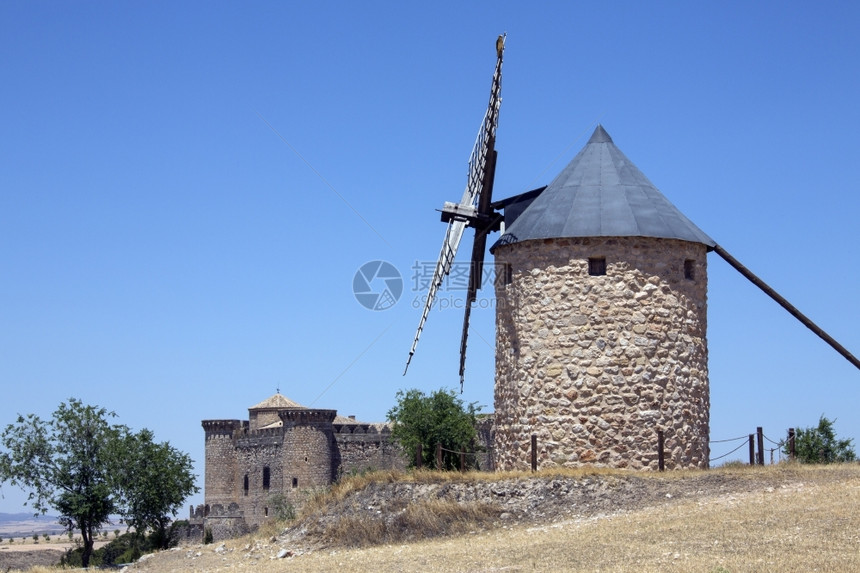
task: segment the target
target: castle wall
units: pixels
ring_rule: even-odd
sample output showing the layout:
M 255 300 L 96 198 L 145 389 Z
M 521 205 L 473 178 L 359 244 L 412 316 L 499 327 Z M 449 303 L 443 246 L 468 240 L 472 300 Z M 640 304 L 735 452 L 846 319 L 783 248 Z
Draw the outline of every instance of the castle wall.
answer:
M 495 459 L 498 470 L 530 468 L 530 435 L 537 434 L 539 467 L 592 465 L 657 469 L 657 430 L 664 430 L 666 468 L 704 468 L 708 466 L 709 406 L 706 331 L 706 246 L 677 240 L 632 237 L 534 240 L 496 247 L 495 255 L 499 279 L 496 284 L 497 328 L 495 406 Z M 605 257 L 606 275 L 589 275 L 589 258 Z
M 381 432 L 375 426 L 361 425 L 346 425 L 340 427 L 335 435 L 335 443 L 334 462 L 337 475 L 354 474 L 375 470 L 388 469 L 395 469 L 404 470 L 406 466 L 405 460 L 402 450 L 397 443 L 391 440 L 390 432 L 386 430 Z
M 235 446 L 238 469 L 236 495 L 240 515 L 244 518 L 248 525 L 255 526 L 263 522 L 268 516 L 272 502 L 272 496 L 283 492 L 284 484 L 284 469 L 282 463 L 283 432 L 281 428 L 250 432 L 236 439 Z M 247 475 L 248 489 L 245 489 L 245 479 Z M 269 479 L 266 484 L 266 473 Z
M 264 409 L 258 409 L 249 411 L 249 429 L 253 432 L 280 420 L 279 414 L 279 410 L 275 408 L 266 408 Z
M 278 496 L 295 506 L 301 505 L 312 492 L 319 488 L 329 486 L 340 474 L 375 469 L 402 469 L 406 466 L 400 447 L 392 441 L 387 427 L 375 424 L 332 424 L 337 412 L 333 410 L 279 409 L 279 418 L 283 426 L 262 430 L 253 430 L 254 422 L 234 420 L 206 420 L 202 422 L 206 433 L 205 507 L 199 508 L 197 516 L 192 511 L 192 522 L 202 531 L 208 527 L 216 540 L 232 537 L 254 528 L 275 515 Z

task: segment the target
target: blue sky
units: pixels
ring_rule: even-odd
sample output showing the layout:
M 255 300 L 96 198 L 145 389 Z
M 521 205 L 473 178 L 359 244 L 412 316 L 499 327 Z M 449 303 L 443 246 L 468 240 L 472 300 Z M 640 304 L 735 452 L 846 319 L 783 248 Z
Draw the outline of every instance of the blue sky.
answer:
M 279 390 L 298 402 L 381 422 L 400 388 L 457 388 L 461 310 L 434 310 L 406 378 L 401 375 L 418 319 L 412 266 L 435 261 L 445 231 L 435 210 L 463 194 L 467 160 L 488 99 L 496 35 L 507 31 L 495 196 L 505 197 L 548 183 L 582 147 L 599 121 L 621 149 L 691 220 L 857 355 L 860 351 L 858 180 L 860 117 L 860 8 L 851 3 L 762 2 L 758 3 L 514 3 L 70 2 L 8 1 L 0 4 L 0 339 L 0 424 L 12 422 L 18 412 L 48 416 L 69 396 L 116 411 L 122 423 L 141 428 L 191 454 L 202 474 L 204 418 L 245 418 L 249 407 Z M 822 413 L 835 420 L 838 435 L 860 439 L 858 371 L 713 254 L 709 256 L 709 332 L 712 440 L 746 436 L 758 426 L 777 441 L 788 427 L 814 426 Z M 473 321 L 464 400 L 492 407 L 494 313 L 478 308 Z M 391 262 L 404 276 L 404 291 L 396 306 L 376 313 L 361 306 L 352 294 L 354 273 L 373 259 Z M 19 511 L 24 495 L 4 484 L 0 511 Z M 452 288 L 441 296 L 455 306 L 464 293 Z M 736 445 L 713 444 L 714 458 Z M 489 288 L 478 298 L 491 305 Z

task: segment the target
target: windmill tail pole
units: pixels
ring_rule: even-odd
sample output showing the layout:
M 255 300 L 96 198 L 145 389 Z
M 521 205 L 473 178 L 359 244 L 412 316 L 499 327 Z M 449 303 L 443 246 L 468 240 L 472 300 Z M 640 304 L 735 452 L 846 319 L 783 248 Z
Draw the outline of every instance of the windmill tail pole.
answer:
M 720 246 L 715 244 L 714 251 L 739 272 L 779 304 L 792 315 L 839 353 L 858 369 L 860 369 L 860 361 L 849 351 L 813 322 L 767 284 L 754 274 Z

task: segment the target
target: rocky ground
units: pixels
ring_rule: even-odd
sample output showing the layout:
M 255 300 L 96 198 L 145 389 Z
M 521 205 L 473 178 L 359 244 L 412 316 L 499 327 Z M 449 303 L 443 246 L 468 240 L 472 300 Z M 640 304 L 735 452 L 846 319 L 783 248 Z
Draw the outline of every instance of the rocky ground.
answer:
M 35 566 L 52 566 L 58 564 L 65 551 L 58 549 L 43 549 L 7 550 L 7 548 L 0 549 L 0 571 L 22 571 Z
M 357 524 L 379 521 L 391 523 L 408 505 L 430 500 L 447 500 L 461 502 L 475 502 L 495 508 L 495 518 L 484 525 L 488 528 L 521 525 L 541 525 L 558 521 L 611 515 L 674 503 L 683 500 L 715 498 L 726 495 L 741 496 L 745 493 L 795 487 L 810 476 L 807 472 L 757 470 L 751 469 L 655 474 L 626 472 L 587 474 L 580 476 L 556 476 L 514 477 L 497 481 L 473 480 L 432 483 L 374 483 L 327 506 L 322 513 L 285 530 L 282 534 L 270 540 L 272 553 L 285 549 L 295 554 L 337 544 L 339 540 L 326 537 L 325 532 L 336 522 L 351 516 Z M 842 478 L 825 472 L 814 476 L 816 481 Z

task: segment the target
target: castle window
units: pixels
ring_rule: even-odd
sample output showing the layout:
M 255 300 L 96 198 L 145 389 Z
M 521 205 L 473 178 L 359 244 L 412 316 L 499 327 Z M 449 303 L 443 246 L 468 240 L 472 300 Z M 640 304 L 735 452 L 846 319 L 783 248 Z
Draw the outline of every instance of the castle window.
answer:
M 244 496 L 247 496 L 249 492 L 249 478 L 248 474 L 244 474 L 243 486 L 243 490 Z
M 687 259 L 684 263 L 684 275 L 685 279 L 690 280 L 695 280 L 695 261 L 691 259 Z
M 298 483 L 298 479 L 297 477 L 293 477 L 292 480 L 292 487 L 295 488 L 297 487 Z
M 264 490 L 270 490 L 270 469 L 267 465 L 263 469 L 263 477 L 262 482 L 263 482 L 262 486 Z
M 606 275 L 606 261 L 605 257 L 590 257 L 588 260 L 588 269 L 589 275 L 594 276 L 599 276 Z

